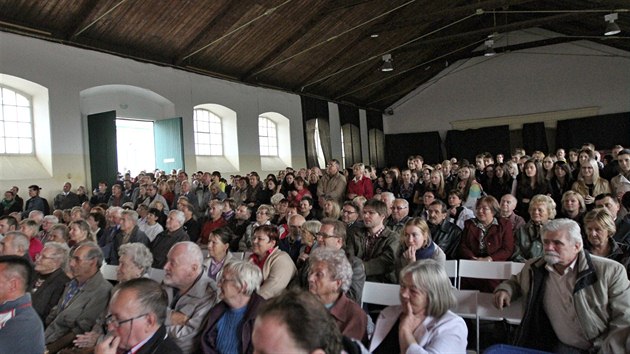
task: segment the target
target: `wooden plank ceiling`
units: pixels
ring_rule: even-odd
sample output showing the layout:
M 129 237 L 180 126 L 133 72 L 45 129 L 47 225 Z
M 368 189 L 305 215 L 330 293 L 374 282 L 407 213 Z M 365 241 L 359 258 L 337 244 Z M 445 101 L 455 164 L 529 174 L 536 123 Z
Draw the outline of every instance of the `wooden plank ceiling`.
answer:
M 630 52 L 630 1 L 624 0 L 296 0 L 0 0 L 0 30 L 96 50 L 199 73 L 265 87 L 271 87 L 381 111 L 437 74 L 449 63 L 484 53 L 472 50 L 483 44 L 490 34 L 537 27 L 566 35 L 552 43 L 589 39 Z M 604 14 L 620 9 L 618 23 L 623 33 L 611 38 L 602 36 L 605 27 Z M 380 72 L 382 54 L 393 55 L 394 72 Z M 498 52 L 551 43 L 543 41 L 537 43 L 499 48 Z

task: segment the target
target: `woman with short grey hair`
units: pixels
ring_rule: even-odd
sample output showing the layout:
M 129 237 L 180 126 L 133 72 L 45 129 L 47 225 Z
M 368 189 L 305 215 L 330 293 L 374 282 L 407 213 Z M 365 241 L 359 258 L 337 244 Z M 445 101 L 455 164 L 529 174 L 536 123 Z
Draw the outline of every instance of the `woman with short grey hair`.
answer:
M 400 295 L 401 305 L 384 308 L 379 316 L 369 349 L 370 353 L 405 353 L 409 352 L 462 353 L 466 352 L 468 330 L 463 319 L 449 310 L 457 303 L 450 280 L 443 266 L 431 259 L 426 259 L 409 264 L 400 273 Z
M 367 315 L 358 304 L 349 299 L 345 294 L 350 287 L 353 273 L 352 268 L 343 250 L 334 250 L 322 247 L 314 250 L 309 258 L 309 273 L 308 277 L 309 291 L 313 294 L 324 304 L 334 318 L 342 334 L 353 339 L 362 340 L 366 338 Z
M 224 265 L 222 273 L 218 279 L 218 285 L 221 290 L 222 301 L 213 307 L 208 314 L 205 328 L 201 332 L 201 353 L 226 353 L 231 352 L 252 353 L 254 348 L 251 339 L 254 323 L 260 307 L 265 301 L 257 292 L 263 280 L 262 272 L 259 267 L 249 262 L 243 261 L 229 261 Z
M 148 247 L 141 243 L 135 242 L 137 243 L 129 243 L 121 245 L 118 252 L 119 256 L 119 273 L 121 273 L 121 268 L 129 268 L 126 271 L 133 274 L 130 279 L 147 276 L 150 272 L 153 261 L 153 256 Z M 123 267 L 123 257 L 125 261 L 125 265 Z M 119 281 L 130 280 L 128 279 L 121 280 L 120 278 Z M 123 275 L 123 274 L 119 274 L 119 277 Z M 122 271 L 125 272 L 124 269 Z

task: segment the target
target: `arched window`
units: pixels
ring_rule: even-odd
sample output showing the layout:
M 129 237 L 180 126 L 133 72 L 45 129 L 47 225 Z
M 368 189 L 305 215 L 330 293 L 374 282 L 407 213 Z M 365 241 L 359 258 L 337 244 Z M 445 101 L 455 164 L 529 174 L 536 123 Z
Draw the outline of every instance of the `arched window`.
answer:
M 259 118 L 259 138 L 260 152 L 261 156 L 278 156 L 278 142 L 277 125 L 270 119 L 261 115 Z
M 32 102 L 30 98 L 8 87 L 0 87 L 1 91 L 0 100 L 1 104 L 0 117 L 0 154 L 20 154 L 25 155 L 34 153 L 33 136 Z
M 220 117 L 209 110 L 203 109 L 194 109 L 194 130 L 196 155 L 223 156 L 223 136 L 222 121 Z

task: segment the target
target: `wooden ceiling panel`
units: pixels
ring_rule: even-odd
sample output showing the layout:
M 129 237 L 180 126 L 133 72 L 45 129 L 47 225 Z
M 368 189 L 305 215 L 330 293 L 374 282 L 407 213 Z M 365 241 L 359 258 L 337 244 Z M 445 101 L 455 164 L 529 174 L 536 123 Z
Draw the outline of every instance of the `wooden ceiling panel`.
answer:
M 630 13 L 628 0 L 267 0 L 170 0 L 0 0 L 0 30 L 92 49 L 218 77 L 351 103 L 368 109 L 384 109 L 439 73 L 447 63 L 480 55 L 474 51 L 494 32 L 506 32 L 533 27 L 539 27 L 568 36 L 509 46 L 506 50 L 516 50 L 584 38 L 630 52 Z M 612 39 L 600 37 L 605 26 L 604 14 L 620 8 L 618 24 L 623 34 Z M 388 73 L 380 72 L 381 54 L 392 53 L 395 71 Z

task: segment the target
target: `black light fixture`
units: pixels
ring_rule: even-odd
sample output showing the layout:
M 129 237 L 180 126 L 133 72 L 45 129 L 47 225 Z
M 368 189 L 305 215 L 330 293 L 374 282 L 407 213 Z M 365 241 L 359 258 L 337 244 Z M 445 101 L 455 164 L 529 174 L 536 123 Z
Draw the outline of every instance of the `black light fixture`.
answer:
M 494 41 L 493 39 L 489 39 L 485 41 L 486 50 L 485 48 L 484 56 L 488 56 L 487 57 L 496 55 L 497 54 L 493 47 L 494 45 Z
M 391 54 L 386 54 L 382 56 L 383 63 L 381 67 L 381 71 L 385 72 L 389 72 L 394 70 L 392 62 L 392 58 Z
M 621 32 L 620 28 L 615 22 L 618 18 L 618 14 L 616 13 L 610 13 L 612 14 L 605 15 L 606 27 L 604 35 L 606 36 L 610 36 L 615 35 Z

